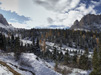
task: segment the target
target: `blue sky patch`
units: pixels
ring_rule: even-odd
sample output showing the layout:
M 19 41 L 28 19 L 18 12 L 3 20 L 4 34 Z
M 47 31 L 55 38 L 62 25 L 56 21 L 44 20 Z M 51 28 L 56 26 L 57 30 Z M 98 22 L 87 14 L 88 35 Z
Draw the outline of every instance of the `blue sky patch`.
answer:
M 0 9 L 0 13 L 6 18 L 8 22 L 14 22 L 25 23 L 27 21 L 32 20 L 28 17 L 22 16 L 19 15 L 15 12 L 8 11 Z

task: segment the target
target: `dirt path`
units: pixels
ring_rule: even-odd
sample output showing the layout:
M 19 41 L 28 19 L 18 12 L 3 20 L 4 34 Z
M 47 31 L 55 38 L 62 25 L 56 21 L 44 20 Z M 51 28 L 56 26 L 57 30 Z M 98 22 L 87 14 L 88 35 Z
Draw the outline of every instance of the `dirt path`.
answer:
M 7 69 L 15 75 L 22 75 L 16 71 L 6 64 L 5 62 L 1 61 L 0 60 L 0 64 L 6 67 L 7 67 Z

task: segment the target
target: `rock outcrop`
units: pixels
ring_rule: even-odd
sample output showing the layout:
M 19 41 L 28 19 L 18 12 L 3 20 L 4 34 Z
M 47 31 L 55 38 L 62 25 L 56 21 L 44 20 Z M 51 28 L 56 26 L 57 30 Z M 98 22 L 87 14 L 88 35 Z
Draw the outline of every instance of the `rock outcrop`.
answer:
M 3 16 L 4 15 L 0 14 L 0 23 L 6 26 L 8 26 L 9 25 L 7 21 Z
M 97 31 L 101 31 L 101 15 L 87 14 L 89 15 L 85 15 L 80 21 L 76 20 L 73 25 L 72 25 L 70 29 L 77 29 L 90 30 Z

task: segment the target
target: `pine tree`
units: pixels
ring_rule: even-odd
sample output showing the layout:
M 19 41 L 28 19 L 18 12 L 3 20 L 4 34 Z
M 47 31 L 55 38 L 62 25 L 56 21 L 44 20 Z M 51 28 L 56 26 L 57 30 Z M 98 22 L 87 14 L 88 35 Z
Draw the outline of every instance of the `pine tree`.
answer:
M 86 56 L 90 55 L 89 54 L 88 48 L 85 48 L 85 54 L 84 52 L 85 56 Z
M 56 48 L 54 48 L 53 55 L 53 60 L 57 60 L 57 52 Z
M 11 45 L 11 51 L 14 51 L 15 42 L 14 41 L 15 39 L 13 34 L 11 37 L 11 42 L 10 47 Z
M 37 48 L 41 47 L 39 45 L 39 39 L 37 37 L 36 46 Z
M 96 47 L 94 50 L 92 62 L 94 71 L 95 70 L 97 70 L 98 66 L 98 53 Z
M 18 60 L 19 60 L 20 54 L 21 56 L 20 46 L 20 42 L 19 37 L 16 37 L 15 42 L 15 50 L 14 51 L 15 55 L 15 59 Z
M 65 64 L 69 64 L 70 58 L 68 51 L 67 49 L 67 53 L 66 51 L 64 58 L 64 62 Z
M 84 56 L 86 55 L 81 55 L 79 61 L 79 66 L 81 69 L 88 70 L 89 66 L 88 65 L 88 57 Z
M 58 60 L 61 61 L 63 60 L 63 53 L 61 51 L 58 55 Z
M 98 63 L 99 65 L 98 60 L 98 52 L 96 48 L 95 47 L 93 54 L 92 64 L 93 66 L 93 71 L 89 74 L 92 75 L 99 75 L 98 72 L 98 65 L 99 67 Z
M 73 64 L 75 64 L 76 66 L 77 62 L 77 56 L 76 53 L 73 57 L 73 61 L 72 59 Z
M 35 46 L 35 38 L 33 38 L 33 46 Z
M 3 36 L 1 32 L 0 35 L 0 49 L 4 50 L 5 52 L 6 48 L 6 39 L 4 35 Z
M 99 48 L 99 54 L 98 65 L 98 74 L 101 75 L 101 45 Z
M 3 50 L 6 51 L 6 44 L 7 46 L 5 35 L 3 35 Z
M 89 74 L 92 75 L 101 75 L 101 42 L 99 42 L 99 46 L 97 47 L 99 47 L 97 51 L 97 48 L 94 49 L 92 62 L 93 66 L 93 71 Z
M 99 50 L 98 55 L 98 74 L 100 74 L 101 75 L 101 42 L 100 42 L 98 50 Z

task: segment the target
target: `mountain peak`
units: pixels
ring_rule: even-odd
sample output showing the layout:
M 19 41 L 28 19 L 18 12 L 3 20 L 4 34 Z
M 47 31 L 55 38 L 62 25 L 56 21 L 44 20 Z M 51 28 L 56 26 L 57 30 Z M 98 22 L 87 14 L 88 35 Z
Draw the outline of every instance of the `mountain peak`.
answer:
M 77 19 L 71 27 L 71 29 L 83 29 L 96 31 L 94 30 L 99 31 L 101 31 L 101 15 L 87 14 L 89 15 L 84 15 L 86 16 L 82 17 L 80 21 L 77 21 Z
M 9 25 L 7 21 L 1 13 L 0 16 L 0 23 L 6 26 L 8 26 Z

